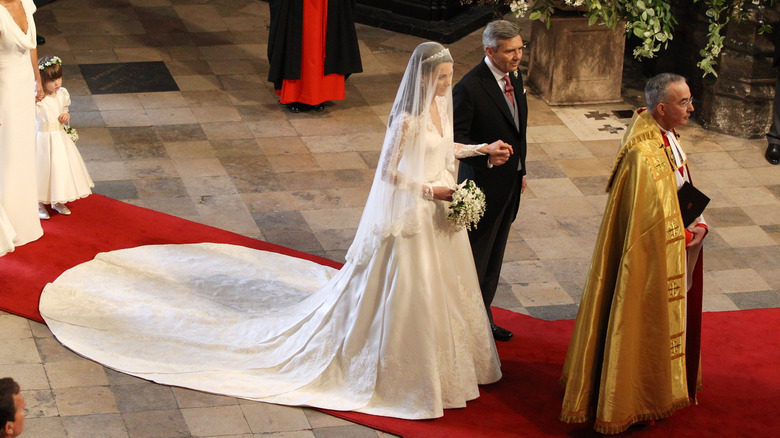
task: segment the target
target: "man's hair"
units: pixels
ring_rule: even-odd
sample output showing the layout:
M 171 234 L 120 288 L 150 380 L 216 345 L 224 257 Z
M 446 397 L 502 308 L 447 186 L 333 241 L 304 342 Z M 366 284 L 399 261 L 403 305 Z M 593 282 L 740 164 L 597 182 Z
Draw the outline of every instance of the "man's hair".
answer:
M 20 385 L 8 376 L 4 378 L 0 379 L 0 435 L 8 422 L 13 422 L 16 414 L 16 408 L 13 396 L 20 393 Z
M 672 73 L 662 73 L 649 79 L 645 87 L 645 95 L 647 108 L 650 113 L 654 113 L 658 104 L 663 102 L 667 97 L 669 88 L 672 83 L 681 82 L 687 82 L 683 76 Z
M 519 26 L 512 22 L 505 20 L 496 20 L 489 23 L 488 24 L 483 33 L 483 50 L 490 46 L 493 50 L 497 50 L 502 43 L 515 37 L 520 34 L 521 30 Z

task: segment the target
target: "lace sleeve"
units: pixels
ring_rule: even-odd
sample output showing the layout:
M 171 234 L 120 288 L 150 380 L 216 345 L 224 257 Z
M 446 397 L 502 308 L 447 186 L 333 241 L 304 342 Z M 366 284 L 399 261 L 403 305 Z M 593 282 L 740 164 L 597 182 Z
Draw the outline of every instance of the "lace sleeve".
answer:
M 405 150 L 405 145 L 408 139 L 406 138 L 412 126 L 413 121 L 411 117 L 405 115 L 400 122 L 401 124 L 401 129 L 394 132 L 393 136 L 390 140 L 394 146 L 391 149 L 392 153 L 386 154 L 382 163 L 382 175 L 384 180 L 394 185 L 400 189 L 411 192 L 416 192 L 425 199 L 433 199 L 433 191 L 430 186 L 422 185 L 418 182 L 416 183 L 409 178 L 402 172 L 398 170 L 400 161 L 403 157 Z
M 454 145 L 454 149 L 455 157 L 459 159 L 464 158 L 475 156 L 484 155 L 486 154 L 481 152 L 478 149 L 488 144 L 484 143 L 475 145 L 467 145 L 455 142 Z

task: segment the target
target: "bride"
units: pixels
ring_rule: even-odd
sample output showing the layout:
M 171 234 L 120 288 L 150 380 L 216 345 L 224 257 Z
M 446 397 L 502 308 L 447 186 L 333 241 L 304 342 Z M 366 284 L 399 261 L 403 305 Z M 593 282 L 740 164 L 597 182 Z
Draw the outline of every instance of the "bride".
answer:
M 503 142 L 468 146 L 453 143 L 451 88 L 453 61 L 447 49 L 430 41 L 417 47 L 409 62 L 392 109 L 376 175 L 346 264 L 338 271 L 292 257 L 235 246 L 213 244 L 148 246 L 99 254 L 96 259 L 69 270 L 44 290 L 39 311 L 59 341 L 81 354 L 123 372 L 163 383 L 278 404 L 303 405 L 409 419 L 440 418 L 444 409 L 462 407 L 479 396 L 478 385 L 496 382 L 501 376 L 499 360 L 482 300 L 466 231 L 453 228 L 446 216 L 453 189 L 455 158 L 488 153 L 497 165 L 506 161 L 512 148 Z

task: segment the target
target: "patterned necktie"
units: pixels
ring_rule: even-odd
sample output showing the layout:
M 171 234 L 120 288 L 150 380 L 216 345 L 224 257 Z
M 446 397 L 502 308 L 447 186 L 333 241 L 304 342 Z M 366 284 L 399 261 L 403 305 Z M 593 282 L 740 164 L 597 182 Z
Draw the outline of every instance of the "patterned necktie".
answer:
M 505 89 L 504 93 L 507 97 L 508 98 L 511 105 L 514 106 L 514 88 L 512 85 L 508 74 L 501 78 L 504 80 L 505 84 Z

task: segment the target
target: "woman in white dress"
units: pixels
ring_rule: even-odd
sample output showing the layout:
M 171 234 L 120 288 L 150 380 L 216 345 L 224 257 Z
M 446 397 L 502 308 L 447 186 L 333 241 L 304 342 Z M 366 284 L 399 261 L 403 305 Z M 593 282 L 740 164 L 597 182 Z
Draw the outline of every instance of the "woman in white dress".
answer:
M 37 65 L 36 32 L 33 15 L 36 8 L 32 0 L 0 0 L 0 19 L 0 206 L 5 212 L 7 221 L 0 220 L 0 234 L 4 235 L 0 242 L 10 240 L 16 247 L 37 239 L 44 234 L 38 216 L 35 168 L 35 100 L 43 97 Z
M 414 51 L 395 101 L 374 182 L 346 264 L 337 272 L 299 259 L 227 245 L 160 245 L 105 253 L 69 271 L 44 289 L 39 310 L 58 339 L 74 350 L 117 370 L 159 382 L 279 404 L 302 405 L 410 419 L 438 418 L 446 408 L 459 408 L 480 395 L 478 385 L 492 383 L 501 378 L 500 363 L 482 300 L 466 231 L 456 229 L 447 218 L 448 202 L 456 185 L 453 175 L 456 156 L 489 153 L 502 163 L 512 151 L 504 142 L 471 146 L 453 144 L 451 87 L 453 63 L 448 50 L 437 43 L 423 43 Z

